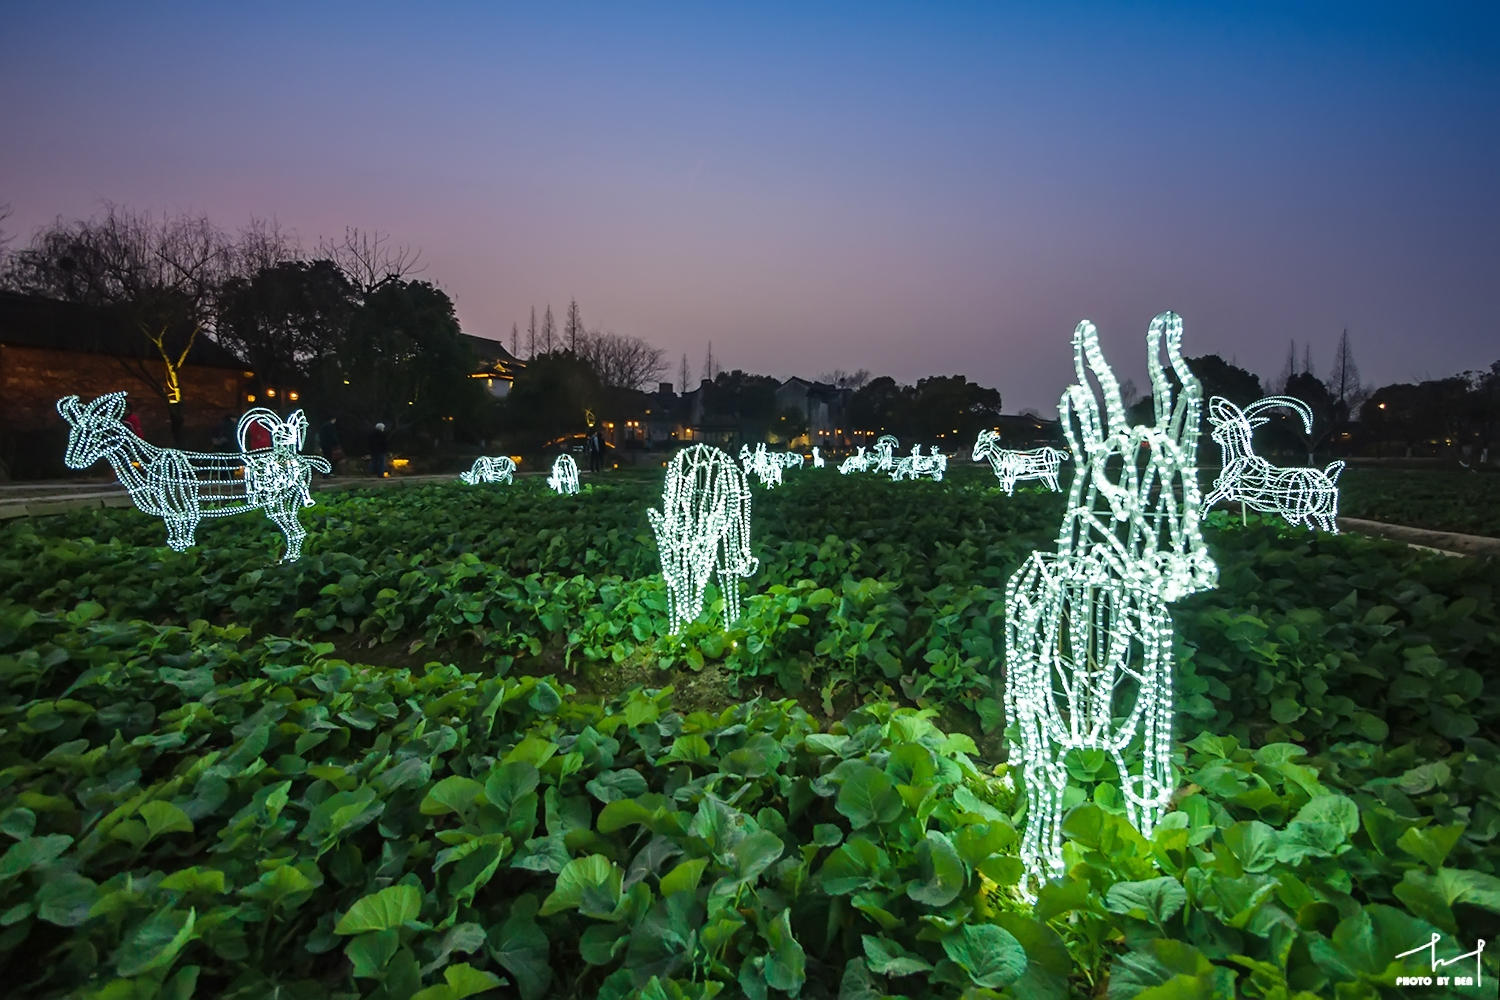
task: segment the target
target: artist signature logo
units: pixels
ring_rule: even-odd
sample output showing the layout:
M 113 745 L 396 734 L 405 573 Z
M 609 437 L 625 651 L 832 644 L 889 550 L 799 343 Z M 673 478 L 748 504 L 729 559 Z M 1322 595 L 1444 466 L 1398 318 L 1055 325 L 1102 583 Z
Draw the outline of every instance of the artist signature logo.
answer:
M 1402 959 L 1425 950 L 1429 952 L 1430 968 L 1433 974 L 1429 976 L 1399 976 L 1396 980 L 1396 986 L 1482 986 L 1481 962 L 1486 942 L 1478 938 L 1475 949 L 1465 954 L 1445 960 L 1437 958 L 1437 947 L 1443 936 L 1437 933 L 1432 933 L 1429 943 L 1399 954 L 1394 958 Z M 1475 960 L 1474 975 L 1436 975 L 1439 967 L 1446 967 L 1471 958 Z

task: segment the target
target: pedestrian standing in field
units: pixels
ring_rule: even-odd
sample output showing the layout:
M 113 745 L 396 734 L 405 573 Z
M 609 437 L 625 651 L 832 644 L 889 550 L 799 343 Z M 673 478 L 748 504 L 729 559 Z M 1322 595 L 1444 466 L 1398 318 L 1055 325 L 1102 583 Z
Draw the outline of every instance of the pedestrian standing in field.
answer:
M 135 412 L 132 405 L 127 400 L 123 421 L 137 437 L 144 438 L 142 426 L 139 416 Z
M 378 477 L 384 477 L 386 470 L 386 460 L 388 448 L 388 440 L 385 423 L 376 423 L 368 438 L 372 474 Z
M 330 470 L 323 478 L 333 478 L 337 473 L 337 466 L 344 456 L 337 429 L 337 416 L 332 416 L 320 426 L 318 433 L 318 443 L 323 456 L 327 459 L 330 465 Z
M 223 451 L 228 451 L 235 442 L 237 427 L 237 418 L 232 412 L 226 411 L 221 419 L 212 439 L 213 448 Z
M 587 440 L 589 457 L 589 468 L 591 472 L 601 472 L 603 467 L 603 442 L 601 433 L 596 426 L 590 433 Z

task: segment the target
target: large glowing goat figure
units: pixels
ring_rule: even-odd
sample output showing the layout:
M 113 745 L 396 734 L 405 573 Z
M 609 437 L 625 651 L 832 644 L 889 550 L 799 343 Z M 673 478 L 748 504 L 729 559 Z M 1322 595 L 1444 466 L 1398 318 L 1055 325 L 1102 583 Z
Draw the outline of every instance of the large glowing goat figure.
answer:
M 459 474 L 459 479 L 466 484 L 473 485 L 483 482 L 495 482 L 511 484 L 517 468 L 516 463 L 509 456 L 489 457 L 482 456 L 477 458 L 471 470 Z
M 758 443 L 753 453 L 747 445 L 742 445 L 740 452 L 740 460 L 746 473 L 758 476 L 762 485 L 768 488 L 774 488 L 783 482 L 783 465 L 779 459 L 769 453 L 764 443 Z
M 932 447 L 930 456 L 921 455 L 921 445 L 913 445 L 911 454 L 896 461 L 891 471 L 891 479 L 898 482 L 904 478 L 914 480 L 928 475 L 935 481 L 942 481 L 946 470 L 947 458 L 936 446 Z
M 1100 350 L 1094 326 L 1085 320 L 1073 334 L 1077 380 L 1060 399 L 1060 416 L 1077 468 L 1054 554 L 1034 552 L 1007 584 L 1006 711 L 1020 733 L 1011 760 L 1021 761 L 1029 805 L 1020 855 L 1030 875 L 1040 883 L 1062 873 L 1060 826 L 1066 779 L 1065 756 L 1077 748 L 1103 750 L 1118 768 L 1126 818 L 1149 838 L 1175 787 L 1169 770 L 1173 724 L 1172 677 L 1173 627 L 1167 604 L 1216 584 L 1218 571 L 1201 537 L 1196 460 L 1202 387 L 1181 356 L 1181 319 L 1167 312 L 1152 321 L 1146 343 L 1156 411 L 1153 426 L 1129 426 L 1116 379 Z M 1102 405 L 1089 380 L 1090 370 L 1102 393 Z
M 82 405 L 76 395 L 60 398 L 56 409 L 71 427 L 64 462 L 72 469 L 85 469 L 102 459 L 107 461 L 139 510 L 164 518 L 170 547 L 181 552 L 193 545 L 201 518 L 226 516 L 261 509 L 282 531 L 287 541 L 283 561 L 299 559 L 306 533 L 297 517 L 301 507 L 314 504 L 310 496 L 311 471 L 331 472 L 331 465 L 324 458 L 300 454 L 308 423 L 300 409 L 284 419 L 269 409 L 255 408 L 242 415 L 237 430 L 239 453 L 202 453 L 157 447 L 143 440 L 122 422 L 127 393 L 116 391 Z M 247 447 L 248 432 L 257 423 L 269 433 L 271 447 L 252 450 Z
M 556 459 L 552 470 L 547 480 L 548 486 L 561 495 L 571 495 L 579 493 L 579 472 L 576 462 L 571 455 L 563 454 Z
M 1002 449 L 997 431 L 980 430 L 972 455 L 974 461 L 988 460 L 1007 495 L 1012 495 L 1017 482 L 1023 480 L 1042 480 L 1054 493 L 1060 490 L 1058 475 L 1061 463 L 1069 458 L 1067 452 L 1051 447 L 1022 451 Z
M 1206 508 L 1221 500 L 1239 501 L 1258 511 L 1276 513 L 1292 524 L 1319 525 L 1323 530 L 1337 533 L 1338 499 L 1337 481 L 1345 463 L 1336 460 L 1324 469 L 1276 467 L 1254 453 L 1251 441 L 1253 429 L 1268 422 L 1261 412 L 1273 408 L 1291 409 L 1301 418 L 1305 430 L 1311 432 L 1312 411 L 1303 400 L 1282 396 L 1266 397 L 1251 404 L 1243 410 L 1225 398 L 1216 396 L 1210 400 L 1209 413 L 1213 439 L 1222 450 L 1222 470 L 1204 504 Z
M 739 578 L 753 575 L 759 563 L 749 552 L 751 497 L 746 475 L 726 452 L 701 443 L 678 452 L 669 465 L 661 512 L 649 508 L 647 514 L 657 539 L 668 594 L 669 630 L 675 634 L 701 614 L 708 579 L 717 571 L 726 626 L 738 619 L 740 610 Z
M 899 441 L 895 436 L 887 434 L 878 438 L 873 446 L 874 456 L 873 464 L 868 466 L 869 471 L 890 472 L 895 465 L 894 452 L 899 446 Z

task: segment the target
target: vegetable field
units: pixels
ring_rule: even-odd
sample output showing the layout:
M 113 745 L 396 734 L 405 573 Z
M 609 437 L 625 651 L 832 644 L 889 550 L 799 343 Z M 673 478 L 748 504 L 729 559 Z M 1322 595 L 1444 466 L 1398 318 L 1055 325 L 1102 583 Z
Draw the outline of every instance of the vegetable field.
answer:
M 1500 535 L 1500 476 L 1492 472 L 1481 473 L 1438 470 L 1408 471 L 1355 468 L 1347 471 L 1342 480 L 1342 512 L 1347 516 L 1428 529 L 1494 537 Z
M 659 502 L 659 475 L 618 475 L 565 499 L 538 482 L 330 494 L 302 515 L 311 532 L 301 562 L 278 565 L 280 537 L 256 517 L 206 523 L 188 552 L 165 549 L 160 521 L 123 509 L 13 522 L 0 529 L 0 958 L 8 988 L 32 997 L 596 998 L 932 997 L 1145 1000 L 1498 995 L 1500 945 L 1484 955 L 1481 985 L 1395 986 L 1398 976 L 1434 976 L 1426 952 L 1395 958 L 1439 935 L 1439 959 L 1500 938 L 1500 565 L 1353 535 L 1325 536 L 1213 513 L 1207 531 L 1221 586 L 1175 605 L 1180 788 L 1166 820 L 1148 842 L 1125 822 L 1113 765 L 1082 751 L 1070 759 L 1065 877 L 1023 902 L 1016 840 L 1026 801 L 1004 758 L 1004 584 L 1032 549 L 1051 546 L 1062 499 L 1031 489 L 1006 498 L 987 471 L 964 467 L 937 484 L 794 470 L 777 491 L 756 490 L 752 543 L 760 562 L 741 621 L 727 632 L 703 621 L 672 638 L 646 508 Z M 1474 976 L 1473 957 L 1440 974 Z

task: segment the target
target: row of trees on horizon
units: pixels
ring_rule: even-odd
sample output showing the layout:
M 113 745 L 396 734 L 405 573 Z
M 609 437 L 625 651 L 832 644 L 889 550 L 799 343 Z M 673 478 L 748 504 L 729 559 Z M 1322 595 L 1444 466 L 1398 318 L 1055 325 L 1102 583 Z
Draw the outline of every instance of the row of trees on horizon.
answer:
M 506 400 L 496 400 L 472 377 L 479 360 L 461 332 L 450 296 L 422 275 L 420 255 L 383 234 L 353 228 L 308 250 L 275 223 L 256 219 L 237 231 L 227 231 L 202 214 L 154 215 L 108 204 L 89 220 L 55 220 L 14 250 L 0 232 L 0 285 L 10 290 L 114 310 L 139 338 L 133 373 L 166 404 L 179 441 L 187 399 L 175 377 L 198 338 L 213 340 L 253 370 L 255 391 L 294 388 L 314 420 L 338 414 L 357 429 L 381 421 L 421 449 L 445 441 L 496 441 L 520 449 L 583 429 L 588 413 L 605 420 L 632 409 L 629 393 L 654 388 L 669 369 L 664 352 L 643 340 L 585 326 L 575 299 L 557 324 L 550 305 L 510 331 L 510 352 L 526 362 Z M 1282 372 L 1269 383 L 1213 354 L 1189 360 L 1208 395 L 1222 395 L 1242 406 L 1273 391 L 1303 399 L 1316 415 L 1311 433 L 1287 419 L 1269 428 L 1270 442 L 1294 451 L 1344 453 L 1393 441 L 1424 449 L 1482 449 L 1500 441 L 1500 360 L 1486 370 L 1372 389 L 1362 384 L 1346 330 L 1323 377 L 1315 374 L 1310 347 L 1291 344 Z M 1002 395 L 960 375 L 927 377 L 910 386 L 863 370 L 823 372 L 817 380 L 852 391 L 847 414 L 854 429 L 897 433 L 904 441 L 949 445 L 997 422 Z M 710 343 L 697 381 L 685 354 L 676 373 L 679 391 L 705 382 L 705 417 L 736 425 L 744 436 L 790 441 L 806 431 L 804 416 L 776 406 L 774 377 L 722 370 Z M 1125 400 L 1139 420 L 1151 411 L 1148 398 Z

